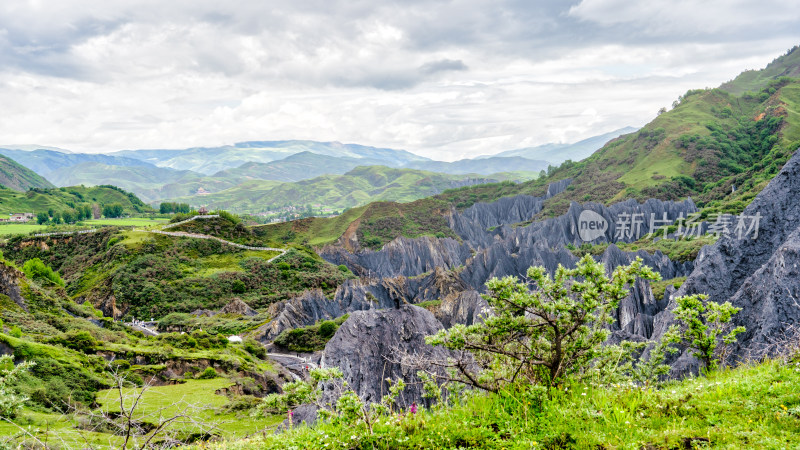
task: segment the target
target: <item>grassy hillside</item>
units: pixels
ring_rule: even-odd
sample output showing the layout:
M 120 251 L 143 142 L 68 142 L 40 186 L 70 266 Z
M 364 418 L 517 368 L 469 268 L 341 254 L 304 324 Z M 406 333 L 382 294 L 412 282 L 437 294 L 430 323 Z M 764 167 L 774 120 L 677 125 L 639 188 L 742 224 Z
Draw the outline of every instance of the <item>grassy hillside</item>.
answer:
M 55 186 L 31 170 L 25 167 L 8 157 L 0 156 L 0 186 L 17 191 L 26 191 L 31 188 L 51 188 Z
M 294 183 L 281 183 L 265 180 L 250 180 L 238 186 L 210 195 L 174 198 L 169 201 L 184 202 L 196 205 L 205 205 L 212 209 L 224 209 L 238 212 L 255 213 L 285 206 L 299 206 L 320 204 L 328 208 L 341 209 L 358 206 L 375 201 L 386 201 L 407 202 L 435 194 L 464 183 L 477 183 L 490 181 L 479 176 L 471 175 L 450 175 L 407 169 L 394 169 L 383 166 L 365 166 L 354 169 L 343 175 L 327 175 Z
M 3 395 L 23 395 L 29 399 L 22 410 L 9 417 L 5 411 L 0 426 L 0 447 L 35 447 L 33 435 L 38 435 L 42 442 L 58 442 L 58 448 L 91 448 L 120 447 L 124 439 L 113 432 L 120 399 L 115 390 L 109 390 L 120 376 L 125 380 L 124 394 L 138 392 L 145 382 L 157 385 L 143 395 L 141 407 L 136 409 L 136 420 L 146 428 L 158 424 L 162 419 L 155 410 L 167 406 L 163 413 L 183 412 L 191 414 L 201 422 L 225 426 L 225 431 L 216 431 L 229 438 L 240 438 L 282 420 L 274 417 L 241 418 L 233 405 L 246 404 L 267 387 L 253 379 L 270 380 L 276 375 L 262 348 L 253 342 L 229 345 L 230 328 L 209 326 L 206 331 L 194 331 L 186 334 L 164 333 L 156 337 L 148 337 L 102 315 L 88 303 L 78 304 L 69 299 L 62 288 L 41 277 L 31 278 L 18 270 L 0 255 L 0 274 L 19 287 L 25 309 L 4 294 L 0 294 L 0 347 L 18 362 L 24 361 L 35 364 L 28 371 L 9 383 L 2 382 Z M 238 314 L 216 319 L 218 324 L 238 324 L 238 332 L 247 327 L 258 327 L 266 318 L 255 316 L 251 322 Z M 213 376 L 201 376 L 210 366 Z M 230 389 L 230 395 L 218 395 L 220 390 Z M 0 292 L 6 292 L 11 286 L 3 284 Z M 4 360 L 0 369 L 9 369 Z M 29 433 L 19 433 L 23 426 Z M 191 429 L 200 428 L 196 422 Z
M 351 274 L 321 260 L 313 251 L 297 245 L 272 263 L 267 261 L 279 254 L 275 252 L 244 250 L 232 247 L 213 240 L 168 236 L 110 226 L 95 233 L 64 237 L 36 238 L 19 236 L 10 239 L 3 249 L 6 258 L 18 264 L 33 258 L 39 258 L 61 274 L 66 284 L 66 292 L 69 296 L 90 301 L 110 316 L 147 317 L 160 318 L 170 313 L 187 313 L 199 309 L 219 309 L 237 296 L 254 308 L 265 308 L 275 301 L 284 300 L 307 289 L 318 288 L 329 294 Z M 264 239 L 248 228 L 223 218 L 192 222 L 183 227 L 169 230 L 209 234 L 233 241 L 258 246 L 277 245 Z
M 0 154 L 12 158 L 39 174 L 49 178 L 50 173 L 56 170 L 73 166 L 83 163 L 90 162 L 116 166 L 125 166 L 154 167 L 148 163 L 135 159 L 109 155 L 99 154 L 73 153 L 66 150 L 54 148 L 43 148 L 36 146 L 32 149 L 16 149 L 0 148 Z
M 498 394 L 477 394 L 453 405 L 426 410 L 421 407 L 415 415 L 406 410 L 390 413 L 386 419 L 377 421 L 371 434 L 363 424 L 349 425 L 340 422 L 324 423 L 311 428 L 303 426 L 275 435 L 268 434 L 243 441 L 225 441 L 201 447 L 233 450 L 301 448 L 356 449 L 411 449 L 428 448 L 451 449 L 475 448 L 492 449 L 572 449 L 610 448 L 614 449 L 739 448 L 796 448 L 800 443 L 800 405 L 796 393 L 800 386 L 800 371 L 795 364 L 771 361 L 759 365 L 724 371 L 705 378 L 696 378 L 668 384 L 660 388 L 617 385 L 572 384 L 551 390 L 548 398 L 531 386 L 508 390 Z
M 74 186 L 51 189 L 33 189 L 23 193 L 5 189 L 0 189 L 0 214 L 5 214 L 23 212 L 31 212 L 35 213 L 46 212 L 50 209 L 57 211 L 72 209 L 81 205 L 99 205 L 101 208 L 106 205 L 117 204 L 121 205 L 125 214 L 148 213 L 154 210 L 146 205 L 133 194 L 112 186 L 100 186 L 94 187 Z
M 800 46 L 795 46 L 787 51 L 787 53 L 776 59 L 768 65 L 763 70 L 749 70 L 742 73 L 732 80 L 723 84 L 720 88 L 733 94 L 740 95 L 746 92 L 756 92 L 761 90 L 772 80 L 782 77 L 791 77 L 796 78 L 800 77 Z

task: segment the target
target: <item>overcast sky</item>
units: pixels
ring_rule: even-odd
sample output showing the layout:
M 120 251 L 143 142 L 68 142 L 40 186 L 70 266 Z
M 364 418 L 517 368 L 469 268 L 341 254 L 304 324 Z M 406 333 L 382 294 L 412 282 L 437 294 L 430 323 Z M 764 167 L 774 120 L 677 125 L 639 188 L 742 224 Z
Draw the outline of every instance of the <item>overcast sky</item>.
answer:
M 687 89 L 718 85 L 746 69 L 759 69 L 800 41 L 800 3 L 796 0 L 575 0 L 532 1 L 468 0 L 439 1 L 315 0 L 271 1 L 235 0 L 3 0 L 0 5 L 0 144 L 39 144 L 90 152 L 140 148 L 177 148 L 218 145 L 250 140 L 309 139 L 401 148 L 433 158 L 450 160 L 550 142 L 572 142 L 629 125 L 642 126 Z

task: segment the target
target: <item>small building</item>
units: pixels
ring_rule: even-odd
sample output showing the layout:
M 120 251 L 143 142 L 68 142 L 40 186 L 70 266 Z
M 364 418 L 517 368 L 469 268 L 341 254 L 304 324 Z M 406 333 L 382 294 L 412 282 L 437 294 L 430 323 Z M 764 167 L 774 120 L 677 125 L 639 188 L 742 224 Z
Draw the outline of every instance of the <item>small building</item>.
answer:
M 9 215 L 9 221 L 12 222 L 27 222 L 34 219 L 34 214 L 32 213 L 13 213 Z
M 198 211 L 198 213 L 202 215 L 206 215 L 210 213 L 206 207 L 200 207 Z
M 228 341 L 231 343 L 241 343 L 243 342 L 242 338 L 236 335 L 233 335 L 228 337 Z

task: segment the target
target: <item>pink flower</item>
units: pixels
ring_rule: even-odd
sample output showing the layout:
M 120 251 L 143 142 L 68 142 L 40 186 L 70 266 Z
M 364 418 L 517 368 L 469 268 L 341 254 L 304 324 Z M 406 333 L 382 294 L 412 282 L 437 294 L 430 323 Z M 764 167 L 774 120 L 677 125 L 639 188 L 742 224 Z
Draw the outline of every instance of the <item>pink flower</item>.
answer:
M 417 412 L 417 406 L 415 402 L 411 404 L 410 410 L 411 414 L 416 414 Z

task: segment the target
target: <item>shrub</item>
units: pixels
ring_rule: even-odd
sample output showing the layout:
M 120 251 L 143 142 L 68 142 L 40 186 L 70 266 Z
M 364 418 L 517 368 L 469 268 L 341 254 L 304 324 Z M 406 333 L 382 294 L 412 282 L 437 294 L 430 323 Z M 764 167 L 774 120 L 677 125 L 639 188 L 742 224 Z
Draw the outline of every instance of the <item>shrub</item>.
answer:
M 745 327 L 741 326 L 731 329 L 731 319 L 741 308 L 733 307 L 729 301 L 724 303 L 706 302 L 708 296 L 704 294 L 688 295 L 676 299 L 677 306 L 672 312 L 681 325 L 670 330 L 677 333 L 680 341 L 692 351 L 692 355 L 699 359 L 703 365 L 703 371 L 715 370 L 721 358 L 724 361 L 729 345 L 735 343 L 737 335 L 745 331 Z
M 629 293 L 629 287 L 638 277 L 651 280 L 661 279 L 659 275 L 643 264 L 640 258 L 629 265 L 617 267 L 609 278 L 606 274 L 604 266 L 586 254 L 572 270 L 559 265 L 552 278 L 543 267 L 531 267 L 526 274 L 536 285 L 533 291 L 515 277 L 493 278 L 487 282 L 489 293 L 487 300 L 495 313 L 483 322 L 469 326 L 457 325 L 426 338 L 426 342 L 458 351 L 469 350 L 480 369 L 479 373 L 467 361 L 455 362 L 461 382 L 494 392 L 518 380 L 552 387 L 571 375 L 588 371 L 593 360 L 605 352 L 602 346 L 609 335 L 608 324 L 614 321 L 611 314 Z
M 248 339 L 244 341 L 243 346 L 246 351 L 252 355 L 258 358 L 263 359 L 266 355 L 266 348 L 259 343 L 253 339 Z
M 65 334 L 63 341 L 64 345 L 70 348 L 86 353 L 93 351 L 99 342 L 87 331 L 83 330 L 71 330 Z
M 319 331 L 319 335 L 325 338 L 328 338 L 333 336 L 337 329 L 337 324 L 332 321 L 324 321 L 320 326 Z
M 13 337 L 17 338 L 21 338 L 22 336 L 22 332 L 18 325 L 17 327 L 16 325 L 12 327 L 9 334 Z
M 213 379 L 218 377 L 218 375 L 216 371 L 213 367 L 207 367 L 202 373 L 198 375 L 197 379 Z
M 22 270 L 29 279 L 43 281 L 59 286 L 64 286 L 64 282 L 61 278 L 58 273 L 53 271 L 50 267 L 46 265 L 38 258 L 34 258 L 24 262 Z

